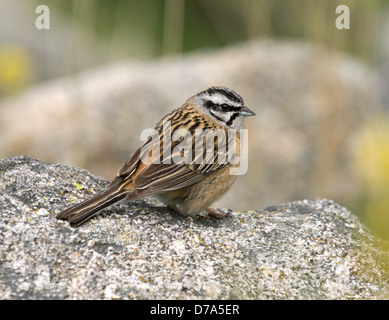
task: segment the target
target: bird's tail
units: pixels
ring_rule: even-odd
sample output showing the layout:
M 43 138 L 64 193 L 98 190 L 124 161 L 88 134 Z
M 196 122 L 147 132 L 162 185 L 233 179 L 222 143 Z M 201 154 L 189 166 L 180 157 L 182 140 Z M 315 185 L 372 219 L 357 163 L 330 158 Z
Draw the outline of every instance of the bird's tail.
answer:
M 99 194 L 85 201 L 75 205 L 57 214 L 56 218 L 59 219 L 68 221 L 73 228 L 82 224 L 95 215 L 100 211 L 105 208 L 121 200 L 125 197 L 129 190 L 124 190 L 120 188 L 120 185 L 116 185 L 111 187 Z

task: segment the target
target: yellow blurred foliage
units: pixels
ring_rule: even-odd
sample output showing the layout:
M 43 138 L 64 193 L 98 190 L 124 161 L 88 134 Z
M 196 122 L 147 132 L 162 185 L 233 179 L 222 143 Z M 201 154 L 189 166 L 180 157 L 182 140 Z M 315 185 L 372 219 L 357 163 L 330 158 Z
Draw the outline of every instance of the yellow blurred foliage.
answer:
M 355 164 L 358 173 L 363 179 L 369 189 L 371 190 L 378 187 L 384 186 L 389 187 L 389 117 L 387 116 L 373 120 L 366 124 L 361 133 L 359 145 Z
M 358 201 L 361 206 L 359 209 L 367 226 L 377 235 L 384 239 L 389 241 L 389 115 L 384 115 L 367 123 L 361 131 L 355 155 L 354 167 L 357 173 L 361 178 L 364 184 L 364 193 L 362 196 L 362 201 Z
M 0 47 L 0 94 L 7 94 L 16 92 L 24 88 L 29 82 L 31 78 L 32 60 L 29 55 L 27 51 L 21 46 L 11 44 Z

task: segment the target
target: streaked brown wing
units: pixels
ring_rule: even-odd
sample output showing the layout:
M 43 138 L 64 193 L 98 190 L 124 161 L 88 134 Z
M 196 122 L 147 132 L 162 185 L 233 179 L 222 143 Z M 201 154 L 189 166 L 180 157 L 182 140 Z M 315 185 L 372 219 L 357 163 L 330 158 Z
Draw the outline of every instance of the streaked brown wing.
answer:
M 220 147 L 224 148 L 226 141 L 225 137 L 220 137 L 215 141 L 215 146 L 211 152 L 204 153 L 200 152 L 195 152 L 195 139 L 193 139 L 192 150 L 192 158 L 190 163 L 175 163 L 179 153 L 182 152 L 180 148 L 173 148 L 172 154 L 168 157 L 164 159 L 159 159 L 162 163 L 156 163 L 150 162 L 140 167 L 141 162 L 140 157 L 145 152 L 141 149 L 147 144 L 146 143 L 136 151 L 123 165 L 118 174 L 117 178 L 113 181 L 111 185 L 116 185 L 121 183 L 126 184 L 126 181 L 131 182 L 135 189 L 134 195 L 137 194 L 144 196 L 160 192 L 174 190 L 191 185 L 200 181 L 208 174 L 227 165 L 227 154 L 226 149 L 222 149 Z M 134 172 L 136 172 L 135 177 L 130 177 Z
M 185 187 L 201 181 L 207 174 L 219 169 L 227 164 L 227 153 L 225 148 L 225 136 L 220 138 L 214 143 L 216 144 L 220 142 L 218 146 L 214 146 L 209 153 L 195 152 L 195 141 L 192 141 L 192 158 L 190 163 L 174 163 L 174 159 L 178 159 L 178 153 L 181 152 L 179 148 L 175 148 L 169 158 L 165 159 L 165 163 L 155 164 L 151 163 L 142 169 L 133 180 L 134 185 L 137 190 L 141 189 L 145 190 L 146 189 L 153 193 L 164 191 L 170 191 Z M 166 163 L 166 160 L 172 163 Z M 211 144 L 213 147 L 213 140 Z M 200 150 L 203 150 L 202 146 Z
M 193 157 L 194 159 L 192 164 L 196 171 L 204 172 L 208 172 L 216 170 L 222 167 L 227 164 L 227 154 L 228 150 L 226 141 L 227 141 L 225 134 L 215 138 L 215 136 L 211 135 L 206 136 L 206 146 L 211 146 L 212 148 L 211 152 L 205 152 L 197 156 L 193 152 Z M 198 146 L 197 144 L 196 148 L 201 147 L 203 151 L 205 146 Z
M 175 190 L 196 183 L 203 179 L 204 174 L 200 172 L 191 170 L 187 164 L 177 164 L 173 163 L 171 164 L 152 164 L 144 168 L 136 177 L 133 182 L 136 189 L 146 189 L 153 193 L 163 191 Z

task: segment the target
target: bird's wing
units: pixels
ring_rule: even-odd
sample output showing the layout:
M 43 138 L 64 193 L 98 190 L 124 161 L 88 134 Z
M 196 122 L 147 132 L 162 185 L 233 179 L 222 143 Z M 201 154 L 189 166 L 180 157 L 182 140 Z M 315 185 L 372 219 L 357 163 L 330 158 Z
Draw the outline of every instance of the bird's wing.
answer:
M 226 134 L 215 135 L 207 133 L 200 139 L 192 136 L 192 139 L 171 142 L 171 154 L 166 153 L 161 156 L 160 148 L 152 149 L 158 146 L 162 149 L 162 145 L 159 140 L 155 141 L 150 140 L 134 152 L 128 160 L 122 166 L 116 178 L 110 185 L 113 186 L 121 184 L 123 189 L 130 185 L 134 192 L 128 198 L 141 197 L 160 192 L 176 190 L 191 185 L 200 181 L 208 174 L 227 165 L 229 160 L 228 156 L 227 139 Z M 236 144 L 232 144 L 229 148 L 236 148 Z
M 193 138 L 188 141 L 180 141 L 172 144 L 172 153 L 163 159 L 160 158 L 160 163 L 155 163 L 151 162 L 138 171 L 133 181 L 136 190 L 147 190 L 152 193 L 174 190 L 188 186 L 200 181 L 208 174 L 227 165 L 226 134 L 216 136 L 211 134 L 199 139 Z

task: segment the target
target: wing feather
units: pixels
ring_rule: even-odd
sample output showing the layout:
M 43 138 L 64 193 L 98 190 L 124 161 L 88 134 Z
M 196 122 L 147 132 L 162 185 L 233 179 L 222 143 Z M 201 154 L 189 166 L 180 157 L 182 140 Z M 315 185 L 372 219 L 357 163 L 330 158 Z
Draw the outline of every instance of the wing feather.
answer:
M 213 139 L 210 145 L 214 147 L 208 152 L 195 152 L 196 147 L 205 150 L 200 144 L 196 146 L 193 140 L 191 153 L 192 157 L 191 161 L 184 161 L 183 152 L 181 148 L 175 148 L 170 156 L 164 159 L 159 159 L 162 163 L 154 163 L 152 160 L 140 167 L 141 157 L 144 152 L 143 148 L 145 144 L 137 150 L 134 153 L 123 165 L 118 174 L 117 178 L 113 181 L 111 185 L 132 183 L 134 188 L 134 196 L 139 193 L 143 196 L 149 195 L 160 192 L 174 190 L 194 184 L 200 181 L 207 175 L 227 165 L 226 136 L 218 136 L 214 141 Z M 181 158 L 181 162 L 175 163 Z

